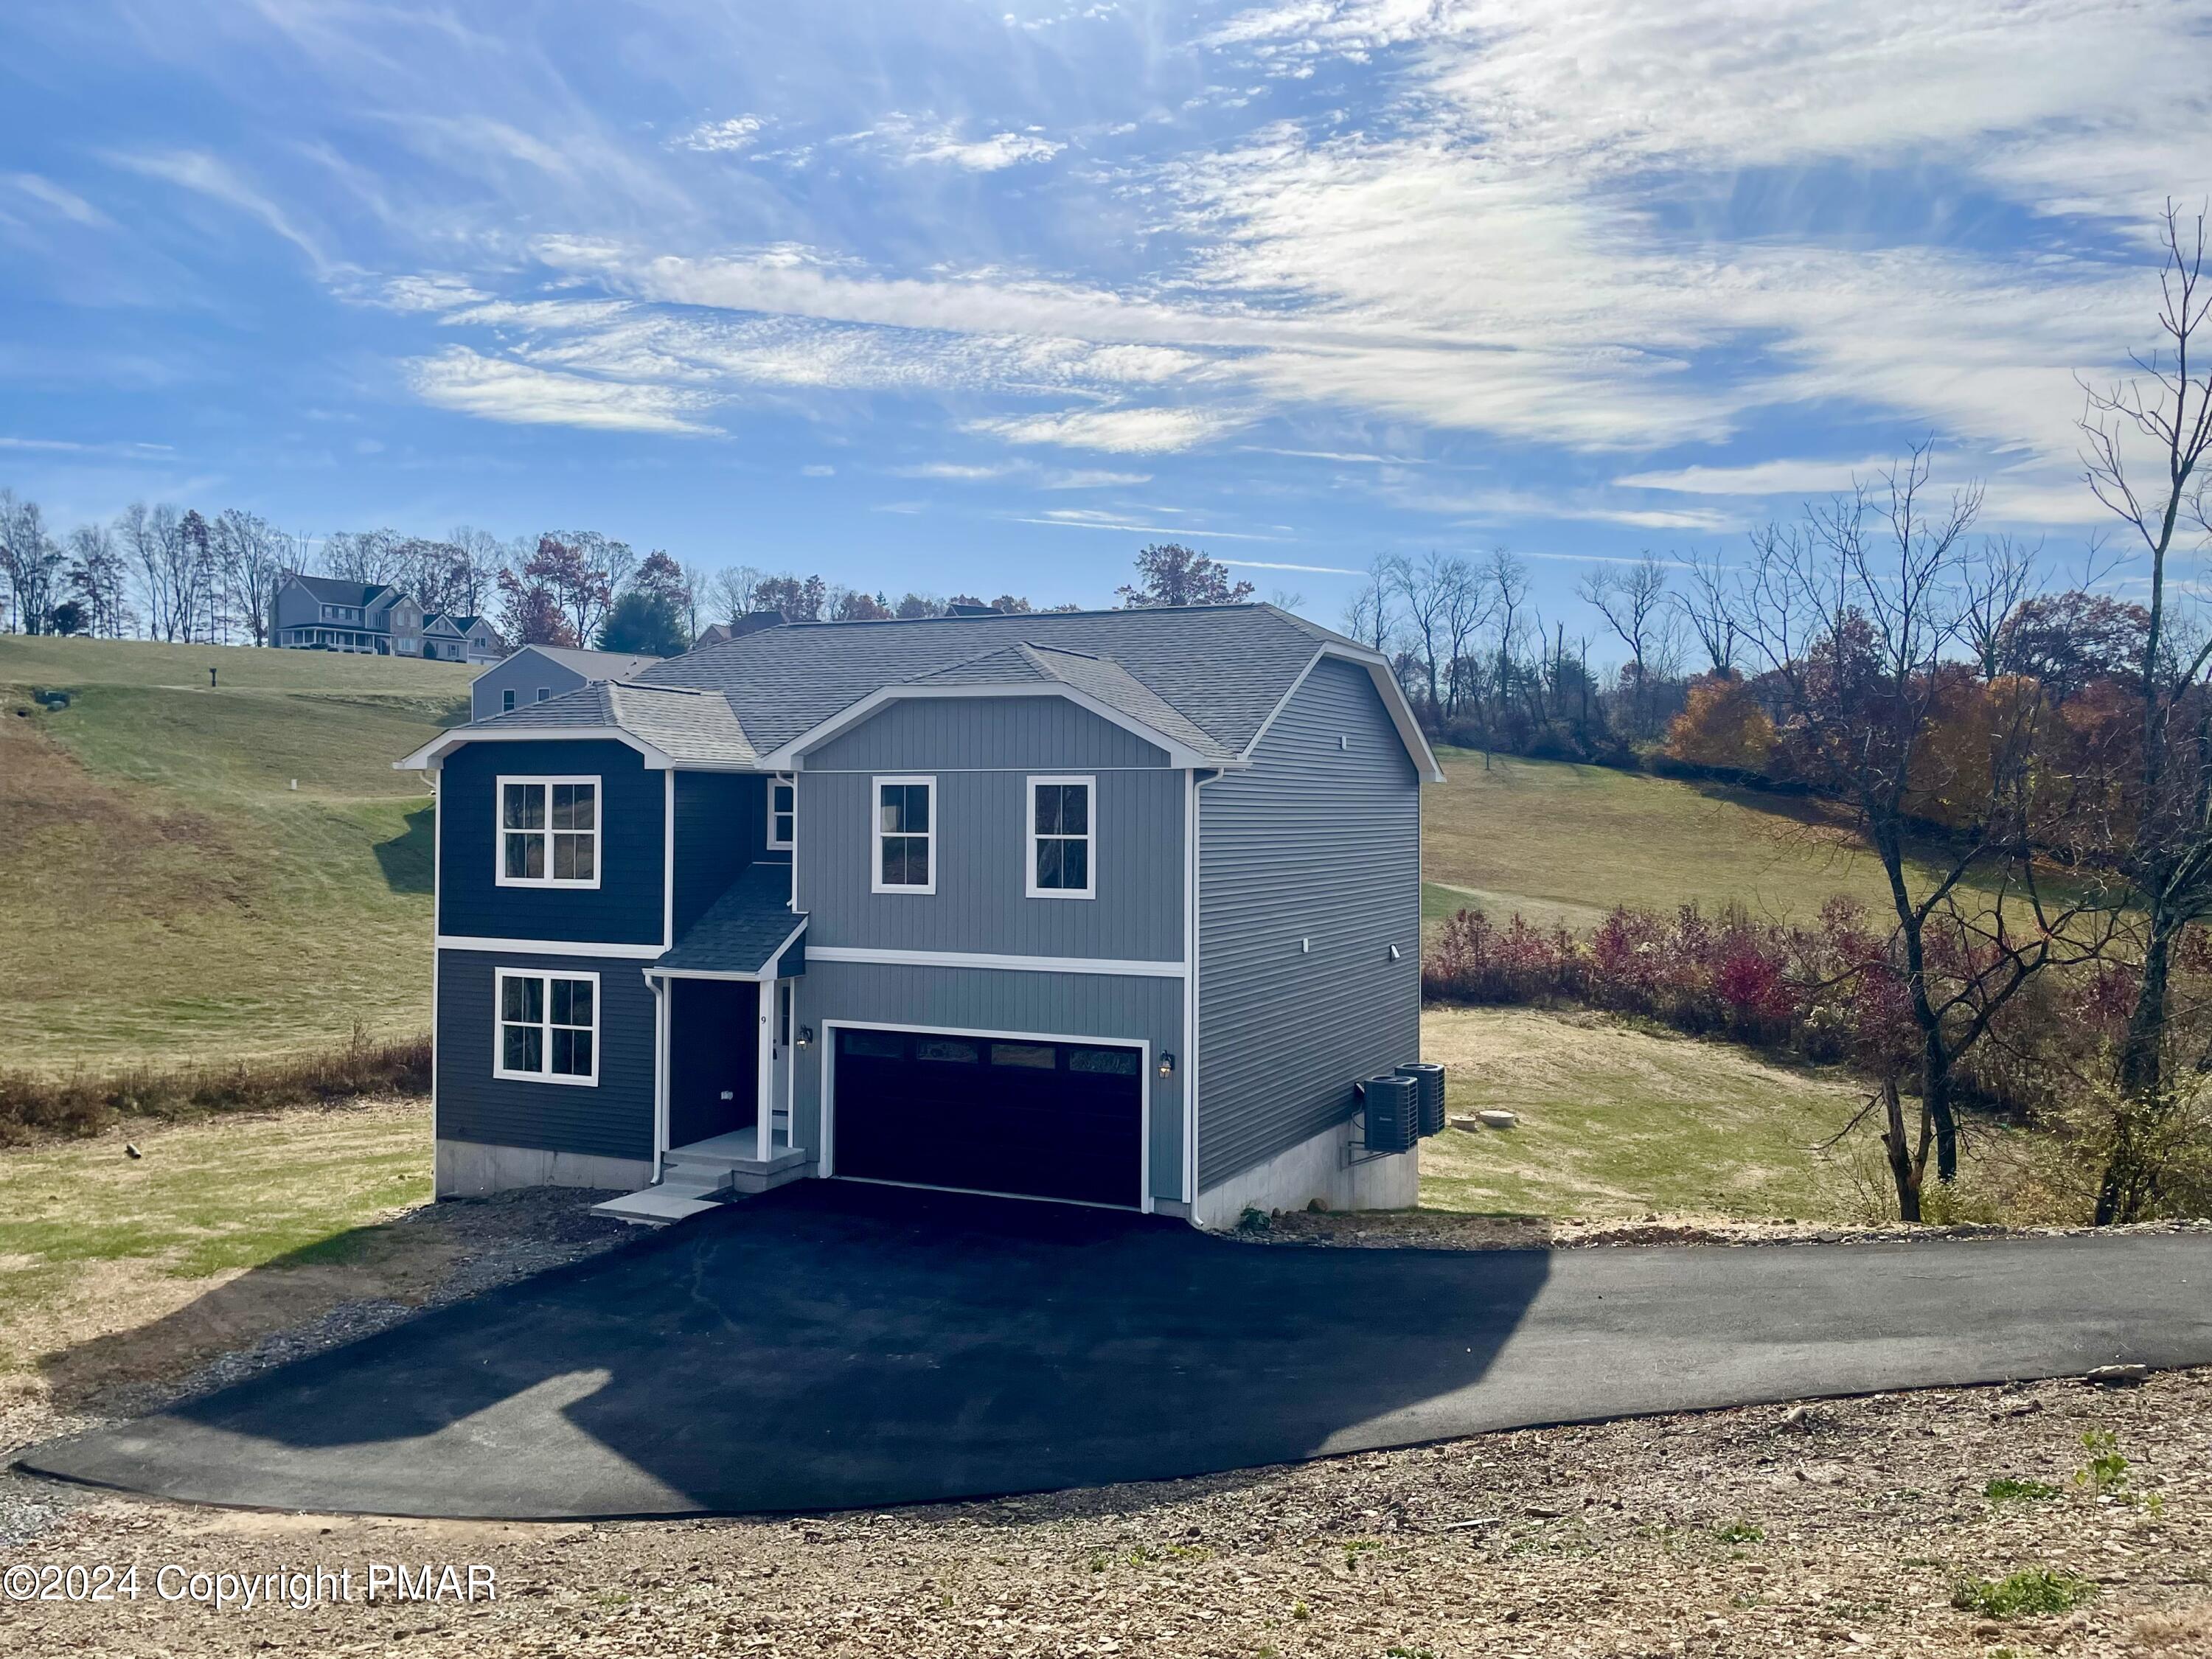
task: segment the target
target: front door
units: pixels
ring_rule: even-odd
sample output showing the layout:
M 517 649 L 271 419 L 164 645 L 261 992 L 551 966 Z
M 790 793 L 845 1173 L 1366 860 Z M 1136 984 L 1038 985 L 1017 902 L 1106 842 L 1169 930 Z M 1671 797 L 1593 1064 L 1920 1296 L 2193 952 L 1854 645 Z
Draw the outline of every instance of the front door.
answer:
M 750 1130 L 755 1123 L 758 1075 L 758 989 L 753 981 L 672 978 L 667 982 L 670 1000 L 669 1146 L 679 1147 L 738 1130 Z

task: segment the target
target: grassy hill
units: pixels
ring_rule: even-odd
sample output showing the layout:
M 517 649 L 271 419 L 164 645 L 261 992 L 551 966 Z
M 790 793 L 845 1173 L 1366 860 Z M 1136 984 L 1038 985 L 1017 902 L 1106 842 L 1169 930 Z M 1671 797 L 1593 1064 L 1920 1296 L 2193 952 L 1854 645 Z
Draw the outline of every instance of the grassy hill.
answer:
M 1482 908 L 1501 921 L 1516 909 L 1534 923 L 1588 927 L 1619 903 L 1665 909 L 1692 900 L 1709 912 L 1740 902 L 1759 919 L 1809 920 L 1833 894 L 1855 897 L 1879 919 L 1890 902 L 1879 864 L 1858 847 L 1830 807 L 1803 799 L 1560 763 L 1493 757 L 1486 769 L 1479 751 L 1439 750 L 1447 781 L 1425 793 L 1424 911 L 1431 922 L 1463 908 Z
M 431 805 L 420 775 L 392 772 L 389 763 L 464 714 L 471 670 L 462 665 L 320 653 L 8 636 L 0 638 L 0 800 L 9 878 L 0 887 L 0 1053 L 36 1069 L 316 1050 L 342 1042 L 357 1021 L 376 1035 L 411 1036 L 428 1028 Z M 32 688 L 68 690 L 67 708 L 42 708 L 29 700 Z

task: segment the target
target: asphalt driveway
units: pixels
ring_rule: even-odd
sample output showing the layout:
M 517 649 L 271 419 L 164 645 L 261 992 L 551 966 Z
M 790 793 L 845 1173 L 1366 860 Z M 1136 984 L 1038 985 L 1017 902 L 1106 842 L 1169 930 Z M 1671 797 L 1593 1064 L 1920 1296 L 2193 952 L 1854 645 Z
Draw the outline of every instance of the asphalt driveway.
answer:
M 2105 1363 L 2212 1364 L 2212 1238 L 2190 1235 L 1863 1245 L 1483 1252 L 1268 1248 L 1203 1236 L 1177 1223 L 1040 1205 L 809 1182 L 271 1372 L 164 1414 L 33 1449 L 20 1461 L 33 1471 L 171 1498 L 274 1508 L 461 1517 L 601 1517 L 871 1506 L 1219 1471 L 1528 1425 L 1822 1395 L 2068 1374 Z

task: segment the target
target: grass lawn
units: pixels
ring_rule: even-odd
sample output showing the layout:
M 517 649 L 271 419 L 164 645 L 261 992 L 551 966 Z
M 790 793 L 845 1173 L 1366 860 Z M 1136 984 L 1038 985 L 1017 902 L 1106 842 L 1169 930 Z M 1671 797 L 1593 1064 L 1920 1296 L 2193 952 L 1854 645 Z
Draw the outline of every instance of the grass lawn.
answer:
M 432 1187 L 427 1102 L 269 1115 L 232 1116 L 181 1125 L 143 1124 L 94 1139 L 0 1154 L 0 1398 L 21 1397 L 44 1382 L 65 1398 L 92 1386 L 161 1375 L 322 1311 L 337 1294 L 404 1296 L 435 1264 L 419 1260 L 414 1238 L 373 1225 L 397 1208 L 426 1202 Z M 268 1268 L 247 1286 L 236 1283 L 249 1270 Z M 140 1159 L 125 1155 L 126 1138 L 143 1149 Z
M 467 667 L 336 654 L 0 637 L 0 820 L 9 825 L 12 879 L 0 886 L 0 923 L 12 948 L 0 954 L 0 1048 L 9 1063 L 41 1069 L 313 1050 L 342 1042 L 357 1020 L 376 1036 L 410 1036 L 428 1027 L 432 809 L 420 775 L 392 772 L 389 763 L 465 714 Z M 70 690 L 69 707 L 43 709 L 27 699 L 31 687 Z M 207 689 L 208 664 L 219 667 L 220 689 Z
M 1723 1044 L 1628 1027 L 1600 1016 L 1518 1009 L 1430 1010 L 1423 1020 L 1424 1056 L 1448 1067 L 1448 1103 L 1455 1116 L 1500 1107 L 1521 1115 L 1514 1130 L 1448 1131 L 1423 1144 L 1421 1207 L 1460 1212 L 1599 1219 L 1645 1215 L 1850 1222 L 1869 1220 L 1851 1171 L 1863 1165 L 1872 1138 L 1825 1158 L 1812 1150 L 1840 1130 L 1864 1099 L 1864 1091 L 1842 1075 L 1785 1068 Z
M 1741 902 L 1758 919 L 1808 920 L 1832 894 L 1848 894 L 1880 916 L 1890 903 L 1880 866 L 1815 802 L 1564 763 L 1493 758 L 1486 771 L 1480 751 L 1439 750 L 1447 781 L 1424 792 L 1425 921 L 1436 921 L 1461 908 L 1485 908 L 1500 922 L 1516 909 L 1534 923 L 1586 927 L 1618 903 L 1666 909 L 1693 900 L 1710 912 Z

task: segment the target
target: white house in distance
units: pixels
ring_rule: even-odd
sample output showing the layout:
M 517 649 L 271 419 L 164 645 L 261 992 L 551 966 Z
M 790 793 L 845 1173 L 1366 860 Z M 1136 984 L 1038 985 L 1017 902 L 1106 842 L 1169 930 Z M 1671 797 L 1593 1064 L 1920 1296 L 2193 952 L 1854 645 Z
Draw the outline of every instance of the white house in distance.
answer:
M 657 657 L 542 645 L 530 645 L 520 647 L 477 678 L 472 684 L 472 720 L 482 721 L 505 712 L 550 699 L 592 684 L 628 678 L 663 660 Z
M 288 574 L 275 599 L 272 643 L 280 647 L 415 657 L 435 660 L 489 664 L 500 660 L 507 653 L 506 644 L 487 617 L 428 612 L 405 592 L 390 584 L 369 584 L 295 574 Z

